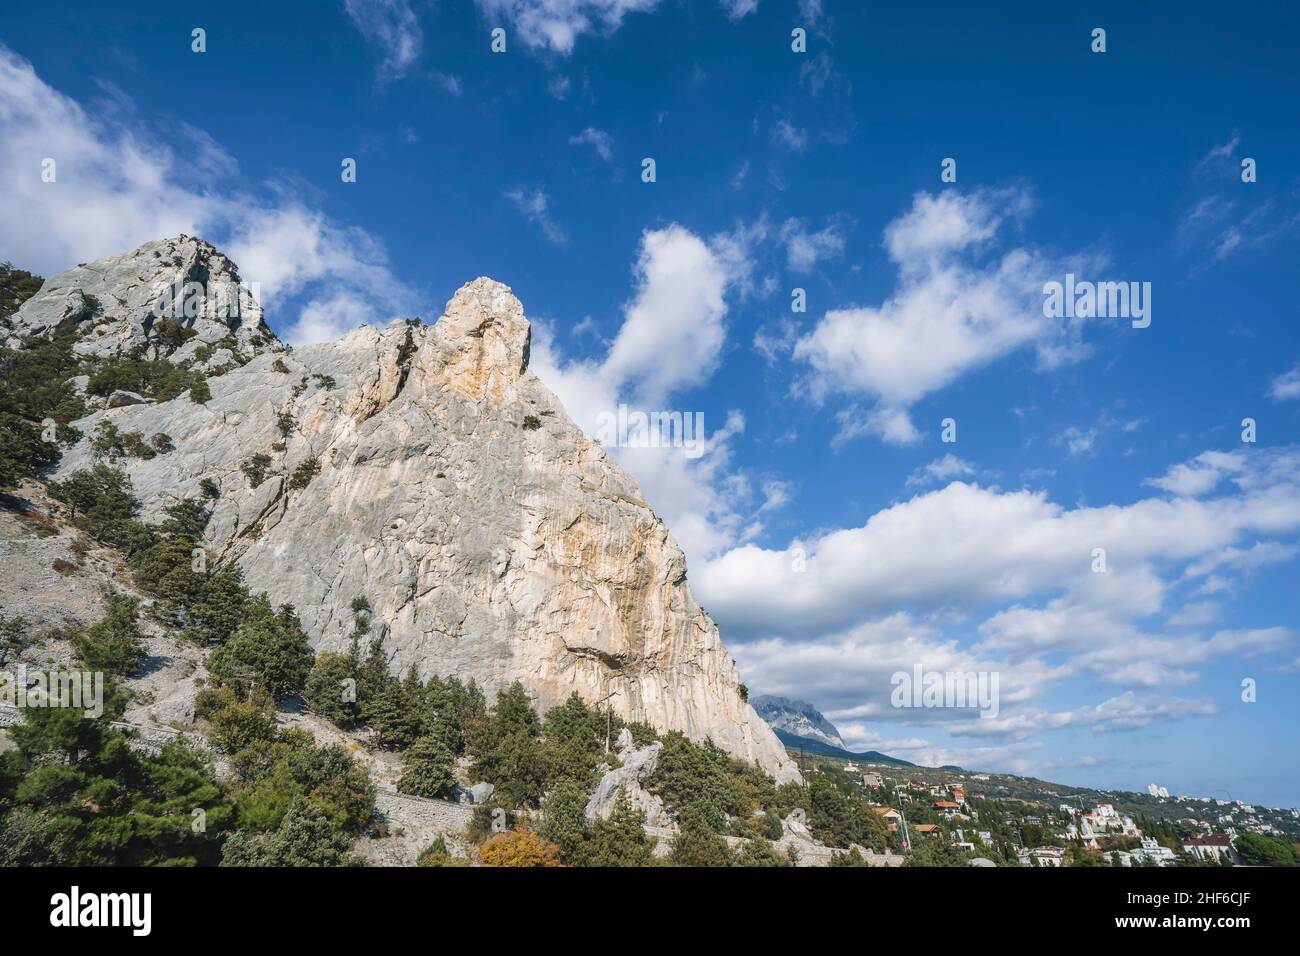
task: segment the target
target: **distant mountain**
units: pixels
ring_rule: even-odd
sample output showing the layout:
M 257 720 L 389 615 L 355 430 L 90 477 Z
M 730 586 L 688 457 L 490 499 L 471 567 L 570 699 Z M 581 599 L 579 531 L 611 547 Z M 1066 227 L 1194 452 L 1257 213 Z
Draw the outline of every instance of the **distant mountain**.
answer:
M 835 726 L 828 720 L 810 703 L 781 696 L 761 695 L 751 701 L 754 708 L 773 730 L 800 738 L 819 742 L 840 749 L 846 748 L 844 742 Z
M 912 767 L 917 765 L 908 761 L 883 754 L 877 751 L 855 752 L 828 744 L 822 741 L 795 735 L 778 728 L 774 728 L 777 737 L 787 748 L 790 752 L 795 753 L 801 748 L 809 755 L 832 757 L 859 762 L 870 762 Z M 940 769 L 959 770 L 955 766 Z

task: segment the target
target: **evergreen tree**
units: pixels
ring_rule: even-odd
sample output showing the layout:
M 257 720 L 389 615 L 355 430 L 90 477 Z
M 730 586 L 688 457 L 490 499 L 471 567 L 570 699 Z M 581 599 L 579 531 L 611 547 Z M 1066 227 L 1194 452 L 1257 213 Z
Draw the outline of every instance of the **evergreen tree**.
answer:
M 565 779 L 558 783 L 545 800 L 543 821 L 539 831 L 542 836 L 560 847 L 566 862 L 575 865 L 586 865 L 585 849 L 586 831 L 585 809 L 588 799 L 586 790 L 571 779 Z
M 358 678 L 356 660 L 354 656 L 325 652 L 317 658 L 305 684 L 303 695 L 305 701 L 312 710 L 326 717 L 339 727 L 350 728 L 361 720 L 361 710 L 356 694 Z
M 270 833 L 238 832 L 227 839 L 222 860 L 222 866 L 296 867 L 334 867 L 357 863 L 349 854 L 350 840 L 333 829 L 323 808 L 300 795 L 293 800 L 276 830 Z
M 672 841 L 671 858 L 673 863 L 680 866 L 697 867 L 723 867 L 732 865 L 732 855 L 725 838 L 719 834 L 703 810 L 691 804 L 680 815 L 678 821 L 679 831 Z
M 403 792 L 426 797 L 442 797 L 447 795 L 456 784 L 453 756 L 441 740 L 432 736 L 419 737 L 403 755 L 403 772 L 396 786 Z
M 71 642 L 74 655 L 85 669 L 120 677 L 132 674 L 138 670 L 146 655 L 137 619 L 138 601 L 119 596 L 111 599 L 105 617 L 90 627 L 74 635 Z
M 645 816 L 643 811 L 633 807 L 625 791 L 620 791 L 610 815 L 607 819 L 597 819 L 592 825 L 590 835 L 586 845 L 584 865 L 599 867 L 639 867 L 652 865 L 655 839 L 647 836 L 644 830 Z
M 733 865 L 739 867 L 781 867 L 787 865 L 787 860 L 777 853 L 771 842 L 761 837 L 756 837 L 746 841 L 740 848 L 733 861 Z
M 209 670 L 215 676 L 244 693 L 254 686 L 264 687 L 275 699 L 298 694 L 312 668 L 314 656 L 291 605 L 283 605 L 278 612 L 273 611 L 267 596 L 261 595 L 245 604 L 242 623 L 228 641 L 214 652 L 209 659 Z

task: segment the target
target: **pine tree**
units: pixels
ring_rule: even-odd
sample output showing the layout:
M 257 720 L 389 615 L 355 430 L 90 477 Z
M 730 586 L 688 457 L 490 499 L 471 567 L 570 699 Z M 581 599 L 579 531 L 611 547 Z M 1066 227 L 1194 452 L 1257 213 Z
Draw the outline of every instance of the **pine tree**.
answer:
M 453 756 L 441 740 L 432 736 L 425 736 L 417 739 L 403 754 L 403 772 L 397 785 L 402 792 L 425 797 L 442 797 L 447 795 L 456 784 Z
M 638 867 L 652 865 L 655 838 L 648 837 L 644 830 L 645 816 L 643 811 L 633 807 L 625 791 L 620 791 L 613 809 L 608 819 L 598 819 L 592 824 L 590 836 L 586 846 L 585 865 L 599 867 Z

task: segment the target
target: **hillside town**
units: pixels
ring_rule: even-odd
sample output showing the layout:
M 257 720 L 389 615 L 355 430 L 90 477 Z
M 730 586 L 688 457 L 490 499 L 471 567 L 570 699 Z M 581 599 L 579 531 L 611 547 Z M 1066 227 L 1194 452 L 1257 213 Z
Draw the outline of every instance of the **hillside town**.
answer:
M 1175 867 L 1266 865 L 1275 852 L 1280 859 L 1300 842 L 1300 809 L 1257 806 L 1238 800 L 1170 795 L 1168 789 L 1152 784 L 1146 794 L 1084 790 L 1008 775 L 889 765 L 873 765 L 804 756 L 805 775 L 829 775 L 839 786 L 859 789 L 889 831 L 893 852 L 919 865 L 1016 866 L 1057 867 L 1068 866 Z

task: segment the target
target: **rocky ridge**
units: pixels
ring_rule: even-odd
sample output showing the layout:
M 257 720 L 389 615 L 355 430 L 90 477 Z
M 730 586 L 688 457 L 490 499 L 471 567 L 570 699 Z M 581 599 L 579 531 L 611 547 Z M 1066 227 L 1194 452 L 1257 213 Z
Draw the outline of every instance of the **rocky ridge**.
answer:
M 204 478 L 219 486 L 205 541 L 217 562 L 238 561 L 250 586 L 296 608 L 317 650 L 343 650 L 348 642 L 354 597 L 368 599 L 393 672 L 471 676 L 491 690 L 519 679 L 543 708 L 577 692 L 588 702 L 606 701 L 618 715 L 714 742 L 787 780 L 796 774 L 776 736 L 741 696 L 738 674 L 714 625 L 690 594 L 683 553 L 628 475 L 574 425 L 553 395 L 528 367 L 530 328 L 519 301 L 499 282 L 482 277 L 460 288 L 435 325 L 398 321 L 384 328 L 361 327 L 337 341 L 286 352 L 247 306 L 235 324 L 218 314 L 193 321 L 203 340 L 235 341 L 246 363 L 209 380 L 211 400 L 138 401 L 100 409 L 75 424 L 86 437 L 66 453 L 53 478 L 97 462 L 92 435 L 103 420 L 124 431 L 168 435 L 175 448 L 151 459 L 122 458 L 148 521 L 178 497 L 198 496 Z M 208 244 L 182 237 L 71 271 L 107 278 L 90 295 L 122 306 L 90 329 L 96 355 L 133 347 L 165 353 L 140 313 L 142 270 L 160 246 L 193 244 L 198 261 L 174 267 L 222 283 L 238 275 Z M 77 282 L 56 275 L 14 316 L 12 327 L 24 334 L 49 334 L 75 310 Z
M 233 358 L 246 359 L 264 351 L 285 349 L 263 321 L 262 310 L 253 289 L 242 284 L 235 264 L 206 241 L 182 235 L 176 238 L 150 242 L 129 253 L 82 264 L 47 279 L 37 293 L 25 302 L 7 322 L 0 322 L 0 338 L 9 348 L 20 348 L 29 337 L 48 337 L 73 329 L 80 334 L 73 350 L 94 358 L 109 358 L 132 354 L 149 359 L 166 358 L 179 364 L 191 361 L 201 346 L 226 346 Z M 164 335 L 168 318 L 186 332 Z

